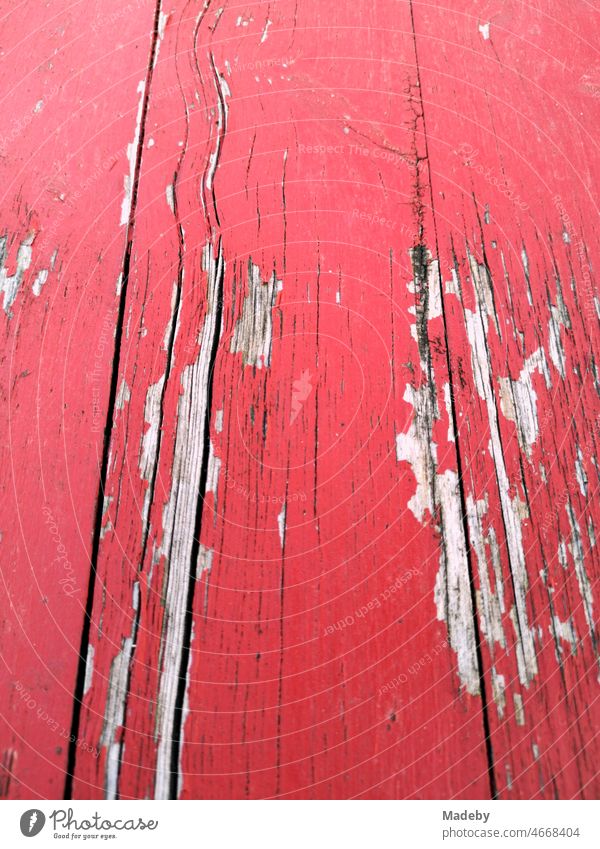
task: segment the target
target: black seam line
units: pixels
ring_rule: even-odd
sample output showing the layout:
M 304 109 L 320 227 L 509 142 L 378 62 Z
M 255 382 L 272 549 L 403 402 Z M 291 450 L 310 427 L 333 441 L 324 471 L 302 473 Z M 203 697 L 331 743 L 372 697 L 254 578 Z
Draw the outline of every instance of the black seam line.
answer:
M 492 799 L 498 798 L 489 716 L 489 704 L 486 690 L 485 673 L 481 648 L 481 637 L 477 613 L 472 550 L 468 528 L 466 504 L 462 471 L 463 467 L 455 404 L 453 378 L 449 350 L 449 341 L 443 292 L 441 294 L 441 306 L 448 376 L 450 387 L 450 404 L 455 441 L 457 459 L 458 487 L 460 495 L 463 530 L 465 539 L 476 649 L 482 708 L 482 717 L 490 793 Z M 433 194 L 432 177 L 429 155 L 424 106 L 419 63 L 414 15 L 413 0 L 409 0 L 417 79 L 419 86 L 419 98 L 421 105 L 421 115 L 429 181 L 429 190 L 437 258 L 439 263 L 440 254 Z M 441 287 L 441 272 L 437 283 Z
M 193 622 L 194 600 L 198 574 L 197 568 L 204 514 L 204 506 L 210 456 L 210 425 L 212 417 L 214 374 L 221 336 L 223 308 L 224 259 L 222 253 L 221 237 L 219 237 L 217 249 L 214 299 L 216 311 L 214 321 L 214 330 L 208 365 L 202 458 L 197 500 L 195 523 L 190 560 L 190 568 L 177 690 L 173 718 L 173 731 L 170 764 L 169 799 L 178 799 L 179 764 L 183 727 L 183 710 L 188 674 L 188 667 L 191 651 L 191 639 Z
M 159 24 L 162 0 L 157 0 L 155 9 L 143 99 L 132 189 L 131 203 L 127 227 L 125 252 L 123 257 L 121 289 L 115 333 L 114 353 L 103 441 L 102 455 L 95 513 L 89 576 L 77 671 L 64 791 L 64 799 L 71 799 L 83 700 L 88 648 L 94 600 L 104 503 L 104 495 L 107 477 L 111 438 L 118 386 L 121 348 L 123 334 L 126 302 L 131 263 L 133 237 L 146 123 L 149 105 L 149 97 L 158 40 Z

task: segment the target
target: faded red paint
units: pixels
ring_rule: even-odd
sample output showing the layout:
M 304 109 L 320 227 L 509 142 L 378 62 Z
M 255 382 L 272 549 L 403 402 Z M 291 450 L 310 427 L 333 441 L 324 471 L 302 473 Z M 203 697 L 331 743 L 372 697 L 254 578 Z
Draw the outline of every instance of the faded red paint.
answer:
M 562 24 L 558 3 L 542 12 L 512 3 L 480 6 L 377 2 L 348 10 L 311 3 L 252 3 L 247 8 L 140 2 L 135 10 L 65 7 L 34 36 L 21 13 L 5 20 L 13 45 L 26 44 L 32 76 L 4 98 L 5 113 L 33 116 L 5 138 L 7 269 L 12 275 L 20 243 L 33 252 L 6 322 L 5 391 L 7 444 L 3 496 L 3 696 L 0 705 L 5 796 L 92 798 L 487 798 L 593 797 L 598 794 L 594 744 L 598 710 L 597 587 L 599 377 L 593 137 L 600 87 L 586 9 Z M 5 82 L 22 80 L 6 49 L 1 61 Z M 131 175 L 131 208 L 124 200 L 126 175 Z M 83 622 L 89 575 L 89 627 Z

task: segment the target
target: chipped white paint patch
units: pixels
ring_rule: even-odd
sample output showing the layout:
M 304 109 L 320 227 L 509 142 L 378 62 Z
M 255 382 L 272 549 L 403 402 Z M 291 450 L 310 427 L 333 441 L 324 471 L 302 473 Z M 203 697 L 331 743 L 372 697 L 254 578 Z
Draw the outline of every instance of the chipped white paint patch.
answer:
M 206 492 L 213 492 L 215 503 L 217 499 L 217 493 L 219 478 L 221 467 L 221 459 L 216 455 L 213 443 L 210 440 L 209 447 L 209 456 L 207 472 Z
M 46 283 L 50 272 L 46 269 L 41 269 L 38 273 L 32 285 L 32 291 L 35 297 L 39 297 L 41 293 L 43 287 Z
M 205 180 L 206 187 L 211 190 L 221 150 L 222 140 L 222 132 L 226 128 L 228 116 L 228 108 L 227 99 L 231 97 L 231 92 L 228 84 L 225 78 L 219 74 L 218 79 L 219 88 L 216 92 L 221 95 L 217 97 L 218 115 L 218 130 L 215 149 L 209 156 L 209 166 L 206 173 Z
M 525 724 L 525 715 L 522 697 L 519 693 L 514 693 L 513 698 L 515 717 L 517 725 L 524 726 Z
M 7 238 L 5 237 L 0 237 L 0 292 L 4 293 L 3 307 L 7 316 L 15 300 L 19 289 L 23 281 L 25 273 L 30 267 L 32 259 L 32 245 L 35 239 L 35 232 L 30 232 L 21 243 L 17 251 L 15 271 L 13 275 L 8 275 L 5 267 Z
M 549 350 L 550 358 L 554 366 L 564 381 L 566 373 L 566 357 L 562 343 L 560 328 L 563 323 L 560 310 L 553 306 L 551 308 L 551 317 L 549 321 Z
M 495 643 L 499 643 L 502 648 L 506 648 L 506 640 L 503 627 L 502 618 L 504 611 L 504 601 L 500 575 L 500 588 L 498 594 L 493 591 L 491 585 L 486 553 L 486 540 L 483 529 L 483 521 L 488 509 L 487 500 L 474 500 L 472 496 L 468 494 L 466 507 L 470 541 L 476 555 L 478 567 L 479 581 L 480 586 L 477 592 L 477 599 L 481 622 L 481 629 L 493 655 Z M 498 581 L 498 575 L 495 571 L 495 580 Z
M 444 401 L 446 412 L 448 419 L 448 425 L 447 438 L 449 442 L 455 442 L 455 436 L 452 411 L 451 394 L 450 384 L 445 383 L 443 387 Z
M 175 213 L 175 205 L 174 188 L 172 184 L 168 184 L 166 188 L 166 197 L 167 203 L 170 209 L 173 214 Z
M 567 556 L 567 550 L 566 541 L 561 537 L 559 544 L 557 555 L 558 560 L 563 569 L 566 569 L 568 565 Z
M 108 750 L 105 768 L 105 799 L 110 800 L 116 799 L 120 754 L 120 745 L 115 739 L 115 731 L 123 725 L 127 690 L 127 685 L 129 669 L 134 642 L 134 633 L 132 629 L 132 635 L 122 638 L 121 649 L 112 661 L 109 674 L 108 689 L 101 740 L 101 745 Z M 132 608 L 136 616 L 139 608 L 139 585 L 136 581 L 133 588 Z
M 596 544 L 596 537 L 594 525 L 592 517 L 588 517 L 587 527 L 590 546 L 590 548 L 594 548 Z
M 575 463 L 576 477 L 581 494 L 586 498 L 588 489 L 588 479 L 585 470 L 583 454 L 579 445 L 577 446 Z
M 137 153 L 140 135 L 145 91 L 145 81 L 143 80 L 138 83 L 137 91 L 140 96 L 139 100 L 135 131 L 133 140 L 127 147 L 127 157 L 129 165 L 129 172 L 124 179 L 124 196 L 121 210 L 120 225 L 124 225 L 128 224 L 130 218 L 135 171 Z
M 87 695 L 91 687 L 93 678 L 94 660 L 95 649 L 91 643 L 88 643 L 86 660 L 83 695 Z
M 495 667 L 492 667 L 491 673 L 492 681 L 492 695 L 497 708 L 499 718 L 502 720 L 504 716 L 506 704 L 505 693 L 505 677 L 497 673 Z
M 154 58 L 153 61 L 153 67 L 156 67 L 157 62 L 161 45 L 165 35 L 166 25 L 170 16 L 170 13 L 165 13 L 161 11 L 159 14 L 157 32 L 157 38 Z
M 197 360 L 183 370 L 181 377 L 182 392 L 179 398 L 170 494 L 163 510 L 163 535 L 157 555 L 165 558 L 166 579 L 163 623 L 159 663 L 160 677 L 155 720 L 155 736 L 157 744 L 155 799 L 168 799 L 170 782 L 170 762 L 183 643 L 198 496 L 204 458 L 205 432 L 211 361 L 210 352 L 221 331 L 217 324 L 218 281 L 223 273 L 224 261 L 220 251 L 215 261 L 210 243 L 203 251 L 203 268 L 208 272 L 208 308 L 198 340 L 200 348 Z M 212 554 L 207 558 L 201 545 L 196 572 L 211 568 Z
M 447 622 L 450 645 L 456 654 L 460 681 L 470 695 L 477 695 L 480 689 L 469 575 L 466 546 L 464 538 L 458 476 L 454 470 L 448 470 L 443 474 L 436 476 L 436 495 L 440 505 L 442 550 L 434 594 L 438 619 Z
M 451 279 L 446 281 L 445 282 L 445 290 L 446 294 L 451 294 L 460 297 L 460 285 L 457 273 L 453 267 L 451 270 Z
M 494 302 L 493 283 L 487 268 L 484 264 L 478 263 L 475 257 L 469 251 L 468 258 L 473 284 L 479 305 L 479 309 L 484 325 L 487 334 L 488 320 L 492 318 L 498 336 L 502 339 L 501 331 L 497 316 Z
M 489 22 L 478 26 L 478 29 L 484 40 L 489 40 L 490 36 L 490 24 Z
M 139 466 L 141 478 L 150 484 L 156 464 L 161 410 L 161 399 L 165 376 L 163 375 L 157 382 L 149 387 L 146 394 L 144 413 L 144 421 L 149 427 L 142 436 L 140 447 Z M 150 500 L 152 495 L 149 485 L 145 493 L 142 519 L 143 527 L 147 527 L 150 508 Z
M 471 350 L 472 369 L 477 392 L 486 404 L 490 433 L 490 451 L 496 470 L 510 568 L 512 573 L 516 606 L 516 614 L 513 620 L 517 638 L 517 660 L 521 683 L 527 686 L 539 671 L 532 631 L 528 624 L 527 601 L 527 590 L 529 585 L 522 534 L 522 521 L 526 514 L 525 508 L 519 497 L 512 498 L 510 484 L 506 470 L 492 383 L 492 373 L 488 355 L 487 330 L 486 295 L 476 287 L 477 307 L 475 313 L 465 309 L 466 326 Z M 540 365 L 543 354 L 537 352 L 530 359 L 530 365 L 523 369 L 525 377 Z
M 576 653 L 578 640 L 574 624 L 571 617 L 565 622 L 561 621 L 559 617 L 555 615 L 553 617 L 553 624 L 550 628 L 550 633 L 557 640 L 562 640 L 569 644 L 572 654 Z M 559 660 L 558 654 L 562 654 L 562 647 L 557 644 L 557 660 Z
M 437 460 L 437 447 L 431 438 L 433 419 L 431 394 L 427 385 L 416 389 L 408 383 L 404 395 L 404 400 L 413 406 L 414 414 L 408 433 L 396 434 L 396 457 L 399 462 L 408 462 L 416 479 L 416 490 L 407 505 L 419 523 L 423 523 L 425 511 L 433 517 L 433 482 Z
M 220 409 L 215 412 L 215 423 L 214 425 L 216 433 L 221 433 L 223 430 L 223 424 L 224 410 Z
M 593 606 L 593 595 L 590 580 L 585 567 L 585 559 L 580 528 L 578 521 L 569 499 L 566 505 L 566 509 L 571 529 L 571 541 L 569 548 L 574 561 L 577 580 L 583 604 L 584 612 L 593 646 L 596 641 L 595 630 L 595 624 Z
M 131 393 L 129 388 L 124 378 L 123 377 L 115 400 L 116 410 L 122 410 L 125 404 L 130 401 Z
M 278 525 L 279 536 L 282 549 L 283 550 L 285 546 L 286 528 L 286 519 L 287 509 L 285 504 L 284 504 L 281 511 L 278 515 L 277 519 Z
M 526 359 L 518 379 L 514 381 L 510 378 L 499 378 L 501 405 L 502 411 L 506 418 L 514 422 L 517 427 L 520 446 L 531 457 L 531 447 L 537 439 L 539 430 L 537 411 L 537 395 L 534 388 L 532 378 L 535 371 L 543 376 L 547 388 L 551 389 L 551 382 L 544 351 L 540 348 Z
M 264 43 L 267 39 L 268 35 L 268 30 L 271 25 L 272 25 L 272 21 L 268 19 L 267 19 L 260 41 L 260 43 Z
M 261 368 L 270 366 L 272 338 L 272 311 L 276 297 L 282 283 L 277 278 L 274 271 L 267 282 L 262 281 L 259 267 L 250 260 L 248 264 L 248 294 L 244 299 L 241 316 L 236 323 L 230 347 L 230 353 L 243 353 L 243 365 Z
M 455 470 L 449 469 L 442 474 L 437 473 L 437 446 L 432 439 L 434 420 L 440 417 L 435 393 L 429 384 L 416 388 L 407 383 L 403 399 L 413 407 L 413 417 L 407 433 L 396 434 L 396 455 L 398 462 L 409 462 L 416 481 L 416 490 L 407 505 L 419 523 L 424 523 L 427 512 L 437 523 L 441 541 L 440 564 L 434 591 L 434 599 L 438 619 L 446 622 L 449 642 L 457 658 L 458 673 L 462 686 L 472 695 L 479 694 L 479 680 L 471 590 L 458 475 Z M 441 281 L 438 261 L 433 261 L 429 252 L 424 256 L 422 251 L 413 249 L 409 252 L 415 277 L 407 288 L 417 296 L 418 301 L 412 311 L 416 319 L 411 331 L 418 347 L 423 372 L 432 380 L 432 371 L 429 353 L 429 341 L 426 328 L 428 322 L 441 316 Z M 451 400 L 448 390 L 447 401 Z

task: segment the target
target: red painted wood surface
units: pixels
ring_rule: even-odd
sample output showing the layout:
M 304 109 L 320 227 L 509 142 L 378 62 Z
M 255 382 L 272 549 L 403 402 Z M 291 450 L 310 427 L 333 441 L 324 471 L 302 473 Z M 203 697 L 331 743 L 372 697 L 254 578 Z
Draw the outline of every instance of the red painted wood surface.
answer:
M 140 0 L 130 4 L 28 4 L 3 10 L 0 70 L 3 80 L 1 273 L 5 331 L 3 370 L 1 757 L 3 795 L 12 798 L 597 798 L 598 586 L 600 373 L 595 138 L 600 82 L 593 7 L 563 4 L 378 2 L 353 4 L 251 2 L 245 6 Z

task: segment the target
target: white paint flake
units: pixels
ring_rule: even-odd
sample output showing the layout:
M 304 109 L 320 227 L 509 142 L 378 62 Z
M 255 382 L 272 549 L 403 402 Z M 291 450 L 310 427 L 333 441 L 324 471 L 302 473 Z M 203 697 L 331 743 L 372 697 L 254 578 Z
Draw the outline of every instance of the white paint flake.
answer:
M 478 29 L 484 40 L 489 40 L 490 36 L 490 24 L 488 21 L 487 23 L 478 25 Z
M 282 549 L 283 550 L 285 546 L 286 526 L 286 514 L 287 512 L 286 505 L 284 504 L 281 511 L 278 515 L 277 519 L 278 525 L 279 536 Z
M 94 660 L 95 649 L 91 643 L 88 643 L 86 658 L 86 660 L 83 695 L 87 695 L 91 687 L 93 678 Z
M 268 30 L 271 25 L 272 25 L 272 21 L 268 19 L 267 19 L 260 41 L 260 43 L 264 43 L 267 39 L 268 35 Z
M 139 467 L 141 478 L 150 484 L 156 463 L 160 422 L 162 393 L 165 377 L 164 375 L 154 384 L 149 386 L 146 395 L 144 411 L 144 421 L 149 427 L 142 436 L 139 457 Z M 142 517 L 143 528 L 147 527 L 152 495 L 149 485 L 145 493 Z
M 161 11 L 159 14 L 157 32 L 157 36 L 155 52 L 153 63 L 153 67 L 156 67 L 161 45 L 165 35 L 166 27 L 170 14 L 171 13 L 165 13 Z
M 539 430 L 537 410 L 537 395 L 534 388 L 532 377 L 536 372 L 543 376 L 547 389 L 552 388 L 544 351 L 540 348 L 525 360 L 523 367 L 517 380 L 509 378 L 499 378 L 501 405 L 502 411 L 506 418 L 516 423 L 521 448 L 531 457 L 531 447 L 537 439 Z
M 593 597 L 591 583 L 585 567 L 585 558 L 580 527 L 570 500 L 567 500 L 566 509 L 571 529 L 571 542 L 569 547 L 575 566 L 575 571 L 580 593 L 582 599 L 584 612 L 593 646 L 596 642 L 595 631 L 595 625 L 593 605 Z
M 560 312 L 556 307 L 551 307 L 551 317 L 549 323 L 549 353 L 552 363 L 563 379 L 565 378 L 566 370 L 566 357 L 562 343 L 560 329 L 562 323 Z
M 248 293 L 243 303 L 242 314 L 236 323 L 230 347 L 230 353 L 243 353 L 243 365 L 261 368 L 270 366 L 272 338 L 272 309 L 281 284 L 274 271 L 268 281 L 263 283 L 259 267 L 248 261 Z
M 502 619 L 502 615 L 505 611 L 501 576 L 494 570 L 495 581 L 499 584 L 496 593 L 491 586 L 486 549 L 487 538 L 484 533 L 483 526 L 484 518 L 488 509 L 487 500 L 474 500 L 472 496 L 468 494 L 466 507 L 470 541 L 477 559 L 479 582 L 479 588 L 477 594 L 477 600 L 481 623 L 481 630 L 493 654 L 496 642 L 503 648 L 507 648 Z M 490 551 L 493 561 L 492 545 Z
M 559 617 L 554 615 L 552 620 L 553 624 L 549 628 L 551 634 L 557 641 L 562 640 L 568 644 L 571 650 L 571 654 L 575 654 L 577 649 L 577 636 L 574 623 L 571 617 L 565 622 L 561 621 Z M 557 659 L 559 662 L 563 651 L 562 646 L 557 644 Z
M 506 469 L 492 384 L 492 373 L 488 355 L 487 334 L 487 317 L 486 296 L 476 286 L 477 306 L 475 313 L 465 309 L 466 326 L 471 350 L 472 369 L 477 392 L 486 404 L 490 434 L 490 452 L 495 466 L 509 560 L 515 593 L 516 611 L 514 622 L 517 639 L 517 658 L 521 683 L 527 687 L 538 671 L 537 660 L 532 631 L 528 624 L 527 599 L 528 579 L 522 533 L 522 521 L 526 514 L 525 508 L 519 497 L 511 497 L 511 487 Z M 540 363 L 543 355 L 537 352 L 531 359 L 531 364 L 523 369 L 522 376 L 524 380 Z M 526 402 L 518 391 L 519 403 L 528 409 Z M 537 428 L 537 417 L 534 424 Z
M 467 554 L 463 528 L 458 476 L 454 470 L 447 470 L 444 474 L 436 476 L 436 492 L 440 507 L 442 552 L 434 593 L 438 619 L 447 622 L 450 645 L 456 654 L 459 677 L 466 690 L 472 695 L 479 694 L 479 680 Z
M 175 205 L 174 188 L 172 184 L 168 184 L 166 188 L 166 200 L 171 212 L 174 214 L 175 212 Z
M 124 724 L 124 717 L 129 669 L 134 642 L 134 625 L 130 636 L 122 638 L 120 650 L 113 660 L 110 668 L 103 728 L 101 736 L 101 745 L 108 750 L 105 768 L 105 799 L 114 800 L 117 796 L 117 784 L 121 750 L 119 742 L 115 740 L 115 731 Z M 132 607 L 135 616 L 139 608 L 139 585 L 136 581 L 133 587 Z
M 497 673 L 495 667 L 492 667 L 491 673 L 492 681 L 492 696 L 497 708 L 499 718 L 501 721 L 504 717 L 506 704 L 505 693 L 505 677 Z
M 581 494 L 587 499 L 588 485 L 588 481 L 585 469 L 583 454 L 578 444 L 576 452 L 575 467 L 577 481 Z
M 444 401 L 448 422 L 447 438 L 449 442 L 455 442 L 455 436 L 453 420 L 452 406 L 451 389 L 449 384 L 445 383 L 443 387 Z
M 413 407 L 414 413 L 408 432 L 396 435 L 396 457 L 399 462 L 408 462 L 416 479 L 416 490 L 407 505 L 419 523 L 423 523 L 426 511 L 433 517 L 433 481 L 437 459 L 437 445 L 430 439 L 433 420 L 431 394 L 427 385 L 416 389 L 407 383 L 403 399 Z
M 124 378 L 122 378 L 120 386 L 115 400 L 116 410 L 122 410 L 125 404 L 130 401 L 131 395 L 130 390 Z
M 39 297 L 41 294 L 42 288 L 47 281 L 50 272 L 46 269 L 41 269 L 38 273 L 32 285 L 32 291 L 35 297 Z
M 145 89 L 145 81 L 143 80 L 138 83 L 137 91 L 139 95 L 139 99 L 135 131 L 133 140 L 127 147 L 127 157 L 129 165 L 129 172 L 124 179 L 124 197 L 122 203 L 120 222 L 121 226 L 128 224 L 130 218 L 135 172 L 137 153 L 140 138 Z
M 8 275 L 5 267 L 7 238 L 5 237 L 0 237 L 0 292 L 4 293 L 3 307 L 6 314 L 8 315 L 17 295 L 19 289 L 23 281 L 25 273 L 30 267 L 32 259 L 32 246 L 36 233 L 30 232 L 21 243 L 17 251 L 15 270 L 13 275 Z
M 525 715 L 522 697 L 519 693 L 514 693 L 513 698 L 515 717 L 517 725 L 524 726 L 525 724 Z
M 215 503 L 217 499 L 217 495 L 218 485 L 221 467 L 221 459 L 216 455 L 212 439 L 209 443 L 209 456 L 207 474 L 206 492 L 213 492 Z

